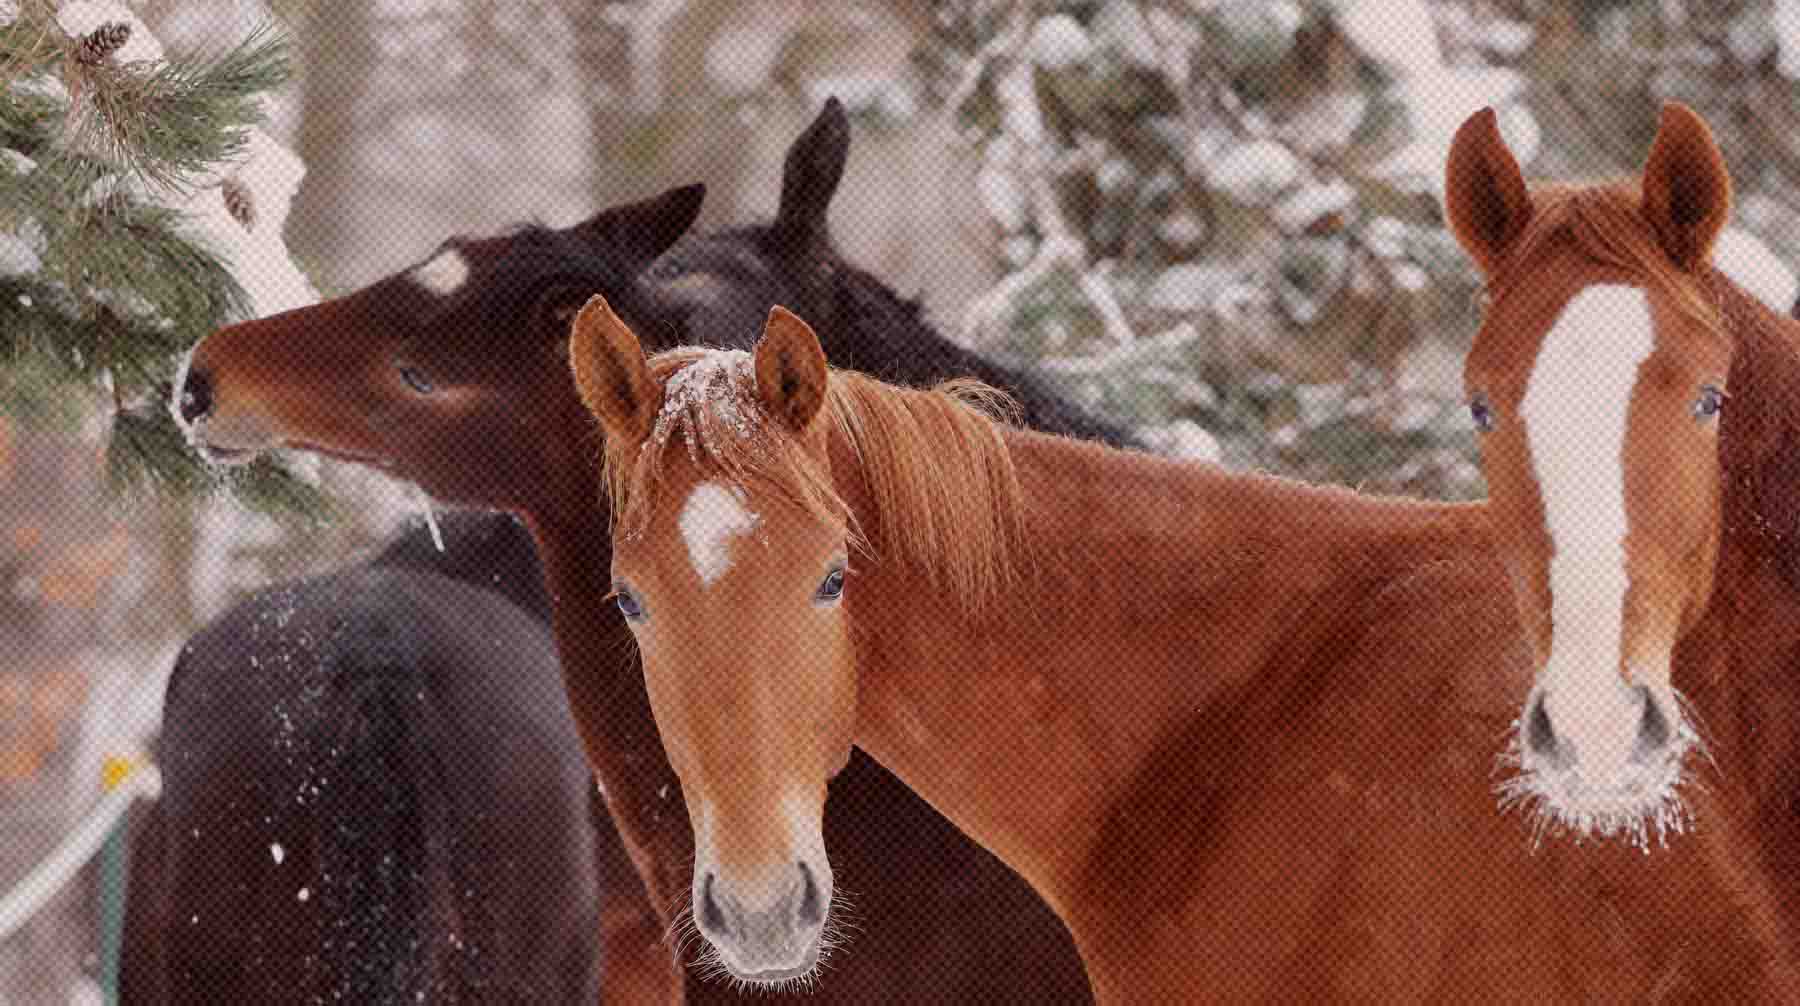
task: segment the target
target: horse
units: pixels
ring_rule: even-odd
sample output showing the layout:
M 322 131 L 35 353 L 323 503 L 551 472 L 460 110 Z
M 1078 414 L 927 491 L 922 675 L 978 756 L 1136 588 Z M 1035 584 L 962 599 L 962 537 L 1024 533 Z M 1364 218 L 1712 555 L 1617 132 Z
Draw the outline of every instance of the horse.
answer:
M 1686 106 L 1666 104 L 1640 178 L 1613 183 L 1528 187 L 1487 111 L 1474 114 L 1458 131 L 1447 163 L 1446 210 L 1455 235 L 1484 274 L 1490 302 L 1464 368 L 1502 549 L 1535 660 L 1504 794 L 1550 834 L 1657 847 L 1693 841 L 1730 848 L 1767 875 L 1778 905 L 1800 905 L 1800 683 L 1800 562 L 1794 549 L 1800 490 L 1794 447 L 1800 440 L 1800 323 L 1769 309 L 1710 263 L 1710 250 L 1730 215 L 1732 181 L 1706 122 Z
M 595 290 L 635 305 L 633 317 L 671 345 L 715 315 L 738 316 L 729 303 L 768 305 L 803 286 L 810 306 L 842 305 L 839 350 L 857 360 L 889 360 L 893 376 L 928 382 L 971 368 L 1019 394 L 1024 422 L 1066 433 L 1126 440 L 1119 432 L 1080 414 L 1021 374 L 1009 373 L 953 345 L 924 322 L 915 308 L 831 251 L 826 215 L 848 152 L 848 127 L 841 107 L 833 100 L 787 154 L 780 207 L 771 223 L 683 238 L 705 192 L 696 185 L 607 210 L 569 229 L 528 228 L 486 239 L 452 239 L 425 261 L 346 297 L 222 330 L 193 349 L 176 405 L 196 444 L 215 460 L 238 460 L 280 444 L 375 464 L 444 500 L 508 509 L 525 517 L 544 559 L 565 685 L 608 810 L 644 881 L 607 889 L 609 899 L 642 899 L 636 922 L 619 911 L 604 937 L 611 981 L 621 957 L 660 961 L 665 980 L 695 1000 L 738 998 L 733 989 L 676 967 L 661 940 L 686 897 L 693 848 L 683 800 L 659 739 L 624 621 L 601 602 L 609 593 L 610 533 L 592 465 L 593 422 L 577 396 L 566 360 L 569 315 Z M 826 828 L 859 912 L 886 923 L 838 958 L 813 1000 L 869 1002 L 1015 997 L 1044 1002 L 1086 1002 L 1087 981 L 1064 926 L 1023 882 L 868 759 L 858 756 L 835 784 Z
M 441 556 L 421 528 L 402 536 L 376 558 L 325 576 L 261 589 L 200 630 L 182 649 L 168 684 L 158 754 L 165 790 L 133 832 L 121 988 L 123 1002 L 593 1002 L 600 992 L 598 855 L 619 857 L 617 842 L 597 850 L 594 825 L 605 823 L 566 704 L 555 685 L 555 650 L 546 623 L 548 606 L 529 537 L 508 514 L 448 515 Z
M 684 348 L 648 358 L 631 328 L 596 297 L 573 320 L 570 360 L 582 398 L 598 419 L 612 526 L 612 594 L 639 647 L 648 695 L 693 821 L 692 920 L 722 971 L 767 988 L 807 979 L 832 941 L 836 876 L 819 820 L 828 782 L 858 746 L 1024 876 L 1069 925 L 1100 1002 L 1317 1000 L 1628 999 L 1707 993 L 1717 1001 L 1793 1001 L 1800 977 L 1765 876 L 1739 859 L 1701 847 L 1647 862 L 1619 843 L 1531 849 L 1479 776 L 1531 670 L 1485 506 L 1377 497 L 1145 455 L 1009 427 L 990 416 L 994 390 L 968 381 L 912 390 L 828 367 L 818 338 L 797 315 L 774 308 L 753 351 Z

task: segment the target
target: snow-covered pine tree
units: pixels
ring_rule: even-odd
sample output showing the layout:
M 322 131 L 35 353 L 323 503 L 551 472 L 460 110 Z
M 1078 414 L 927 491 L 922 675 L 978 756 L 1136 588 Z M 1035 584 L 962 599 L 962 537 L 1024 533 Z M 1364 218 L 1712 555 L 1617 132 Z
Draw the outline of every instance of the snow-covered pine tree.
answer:
M 264 29 L 222 53 L 196 58 L 169 57 L 130 10 L 116 3 L 0 0 L 0 412 L 30 426 L 70 426 L 100 411 L 108 421 L 106 481 L 120 495 L 153 491 L 185 498 L 227 490 L 253 510 L 317 518 L 327 503 L 313 486 L 269 459 L 241 469 L 210 469 L 188 448 L 165 406 L 178 354 L 223 323 L 308 303 L 317 296 L 287 255 L 279 232 L 303 168 L 256 128 L 264 116 L 261 96 L 287 79 L 288 47 L 280 34 Z

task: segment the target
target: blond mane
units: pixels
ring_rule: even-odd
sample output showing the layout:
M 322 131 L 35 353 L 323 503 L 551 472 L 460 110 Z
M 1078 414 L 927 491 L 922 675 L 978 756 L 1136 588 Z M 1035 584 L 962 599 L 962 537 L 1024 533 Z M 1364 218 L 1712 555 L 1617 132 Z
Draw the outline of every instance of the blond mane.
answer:
M 855 515 L 835 486 L 832 472 L 809 455 L 801 439 L 771 421 L 759 405 L 750 354 L 741 351 L 677 349 L 650 358 L 651 380 L 664 389 L 663 405 L 650 436 L 637 446 L 606 442 L 603 477 L 610 494 L 615 533 L 629 537 L 643 533 L 667 478 L 669 458 L 682 451 L 692 464 L 753 491 L 773 493 L 822 520 L 847 520 L 854 549 L 876 558 L 906 563 L 974 611 L 1017 577 L 1023 545 L 1024 502 L 1013 460 L 1000 432 L 1012 404 L 1003 392 L 974 380 L 955 380 L 928 390 L 901 388 L 854 372 L 831 370 L 825 404 L 819 418 L 848 441 L 873 511 Z
M 1723 321 L 1700 276 L 1683 271 L 1671 260 L 1654 228 L 1640 211 L 1641 195 L 1634 181 L 1581 185 L 1552 183 L 1532 187 L 1532 213 L 1526 227 L 1489 283 L 1490 292 L 1497 300 L 1514 287 L 1529 282 L 1532 273 L 1520 264 L 1537 261 L 1560 245 L 1568 246 L 1602 265 L 1623 272 L 1641 284 L 1668 294 L 1680 311 L 1709 332 L 1722 333 Z

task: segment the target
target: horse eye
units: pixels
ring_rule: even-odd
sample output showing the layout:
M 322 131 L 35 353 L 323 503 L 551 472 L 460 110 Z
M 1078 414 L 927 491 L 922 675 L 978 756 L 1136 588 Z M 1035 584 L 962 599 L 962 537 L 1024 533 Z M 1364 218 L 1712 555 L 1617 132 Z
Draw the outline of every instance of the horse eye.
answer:
M 1469 407 L 1471 418 L 1477 430 L 1484 433 L 1492 430 L 1494 425 L 1494 416 L 1490 405 L 1484 395 L 1478 394 L 1469 401 Z
M 644 614 L 641 603 L 630 591 L 620 588 L 617 593 L 616 603 L 621 613 L 629 620 L 640 620 Z
M 432 382 L 416 369 L 409 366 L 400 366 L 399 370 L 400 376 L 411 389 L 421 394 L 430 394 L 434 389 Z
M 845 571 L 840 567 L 829 573 L 818 589 L 816 599 L 822 601 L 830 601 L 840 599 L 843 593 L 845 582 Z
M 1725 394 L 1715 386 L 1707 385 L 1702 387 L 1700 394 L 1693 405 L 1693 411 L 1696 419 L 1705 420 L 1716 416 L 1722 408 Z

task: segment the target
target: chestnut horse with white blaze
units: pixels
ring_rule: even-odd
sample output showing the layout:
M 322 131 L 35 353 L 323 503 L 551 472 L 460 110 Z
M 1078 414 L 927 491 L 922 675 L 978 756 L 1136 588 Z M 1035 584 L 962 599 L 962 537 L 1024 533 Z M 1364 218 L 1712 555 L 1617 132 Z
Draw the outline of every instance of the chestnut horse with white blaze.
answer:
M 1386 1001 L 1514 996 L 1520 1001 L 1667 998 L 1700 993 L 1734 1001 L 1794 1001 L 1800 980 L 1773 883 L 1722 843 L 1692 843 L 1650 860 L 1617 843 L 1530 848 L 1515 818 L 1497 813 L 1485 774 L 1532 672 L 1483 505 L 1388 499 L 1153 457 L 1006 427 L 984 412 L 995 393 L 970 381 L 914 391 L 827 367 L 818 339 L 801 319 L 777 307 L 753 352 L 686 349 L 646 357 L 634 333 L 597 297 L 574 317 L 570 357 L 579 392 L 602 426 L 616 601 L 639 645 L 648 696 L 694 826 L 693 920 L 722 968 L 743 981 L 774 986 L 806 977 L 831 936 L 834 875 L 819 823 L 826 783 L 858 745 L 1029 880 L 1069 926 L 1101 1002 L 1293 998 Z
M 1731 211 L 1731 177 L 1707 125 L 1686 106 L 1668 104 L 1639 180 L 1607 184 L 1529 188 L 1487 110 L 1470 117 L 1455 138 L 1447 166 L 1446 205 L 1453 231 L 1485 275 L 1490 303 L 1466 365 L 1466 382 L 1481 440 L 1497 535 L 1535 658 L 1535 682 L 1523 699 L 1514 775 L 1502 785 L 1507 799 L 1525 803 L 1540 830 L 1681 847 L 1671 835 L 1692 828 L 1704 844 L 1726 844 L 1770 878 L 1790 920 L 1800 900 L 1800 565 L 1795 541 L 1800 504 L 1800 325 L 1768 309 L 1709 262 L 1710 252 Z

